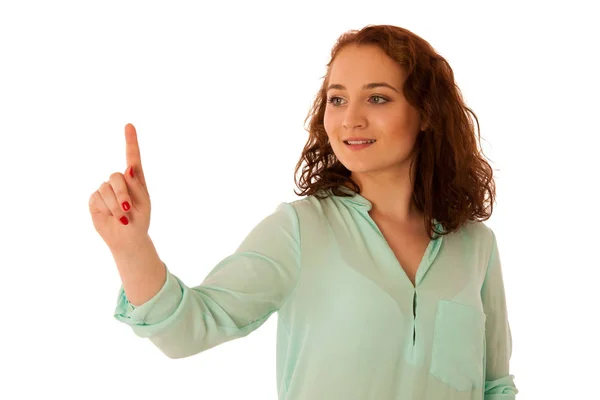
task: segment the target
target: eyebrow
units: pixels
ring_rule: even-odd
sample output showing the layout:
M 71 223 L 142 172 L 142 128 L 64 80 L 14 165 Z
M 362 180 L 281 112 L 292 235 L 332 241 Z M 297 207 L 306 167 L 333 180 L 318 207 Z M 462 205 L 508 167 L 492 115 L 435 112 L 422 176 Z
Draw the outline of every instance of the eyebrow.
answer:
M 363 90 L 376 88 L 377 87 L 387 87 L 393 90 L 398 93 L 399 93 L 397 89 L 387 83 L 383 82 L 375 82 L 364 85 L 362 88 Z M 346 90 L 346 87 L 340 84 L 332 84 L 328 86 L 327 91 L 333 89 Z

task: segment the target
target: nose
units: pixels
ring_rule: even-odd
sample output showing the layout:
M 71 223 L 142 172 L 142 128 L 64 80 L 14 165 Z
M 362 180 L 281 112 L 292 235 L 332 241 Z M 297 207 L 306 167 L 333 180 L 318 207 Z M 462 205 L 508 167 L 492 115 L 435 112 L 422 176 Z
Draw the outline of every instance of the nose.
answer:
M 351 129 L 359 127 L 365 127 L 365 119 L 362 113 L 361 108 L 357 105 L 350 105 L 346 107 L 346 112 L 345 112 L 342 124 L 345 129 Z

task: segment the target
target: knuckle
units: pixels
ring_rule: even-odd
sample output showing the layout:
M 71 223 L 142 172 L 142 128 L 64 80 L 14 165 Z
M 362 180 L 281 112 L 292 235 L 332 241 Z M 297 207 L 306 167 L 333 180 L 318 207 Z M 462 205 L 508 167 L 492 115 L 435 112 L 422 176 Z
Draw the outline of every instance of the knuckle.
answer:
M 108 182 L 104 182 L 100 187 L 97 192 L 99 197 L 98 201 L 102 201 L 107 209 L 111 211 L 113 214 L 120 211 L 115 200 L 115 194 L 113 190 L 113 186 Z
M 102 195 L 98 192 L 100 191 L 96 191 L 90 196 L 89 203 L 89 209 L 92 210 L 106 214 L 110 214 L 109 210 L 107 207 Z
M 109 203 L 107 203 L 107 206 L 113 215 L 120 217 L 122 214 L 122 210 L 119 209 L 118 203 L 113 200 Z
M 127 191 L 119 187 L 120 188 L 114 188 L 115 197 L 116 197 L 119 202 L 121 202 L 127 200 L 128 196 L 128 195 Z
M 110 181 L 117 180 L 115 179 L 120 179 L 124 177 L 122 173 L 118 172 L 117 172 L 110 174 Z
M 90 206 L 95 205 L 98 200 L 99 195 L 98 191 L 96 191 L 92 193 L 89 199 L 89 201 L 88 203 Z
M 123 173 L 116 172 L 110 176 L 110 180 L 113 190 L 115 194 L 118 199 L 123 199 L 128 197 L 127 185 L 125 181 Z
M 101 194 L 108 192 L 106 191 L 112 188 L 111 187 L 110 183 L 106 182 L 103 182 L 100 186 L 97 191 L 100 195 Z

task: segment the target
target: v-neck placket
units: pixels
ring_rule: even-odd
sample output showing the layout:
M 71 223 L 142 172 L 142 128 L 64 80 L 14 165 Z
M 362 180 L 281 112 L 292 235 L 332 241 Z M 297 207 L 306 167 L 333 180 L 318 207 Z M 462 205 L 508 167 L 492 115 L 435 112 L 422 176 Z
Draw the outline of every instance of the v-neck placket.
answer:
M 416 272 L 414 285 L 406 273 L 379 227 L 369 213 L 372 208 L 372 203 L 367 199 L 361 195 L 348 190 L 342 186 L 342 190 L 354 194 L 353 197 L 349 197 L 337 196 L 359 211 L 377 233 L 385 244 L 388 253 L 388 257 L 398 270 L 398 274 L 401 275 L 406 287 L 410 288 L 412 292 L 412 343 L 413 349 L 416 344 L 417 334 L 417 325 L 416 321 L 418 316 L 418 290 L 426 274 L 429 270 L 439 251 L 443 240 L 443 235 L 438 235 L 434 233 L 434 239 L 431 239 L 423 255 Z M 434 223 L 437 231 L 441 231 L 442 228 L 441 223 L 434 218 Z
M 337 196 L 341 199 L 349 203 L 366 218 L 369 223 L 377 232 L 385 244 L 390 256 L 394 263 L 400 270 L 405 279 L 413 289 L 418 288 L 438 253 L 442 243 L 443 236 L 439 235 L 430 241 L 420 261 L 415 278 L 415 284 L 412 283 L 402 266 L 396 257 L 391 247 L 377 224 L 369 213 L 372 208 L 372 203 L 367 199 L 361 195 L 354 192 L 342 185 L 341 190 L 355 195 L 352 197 Z M 434 218 L 434 224 L 437 231 L 442 231 L 442 224 Z

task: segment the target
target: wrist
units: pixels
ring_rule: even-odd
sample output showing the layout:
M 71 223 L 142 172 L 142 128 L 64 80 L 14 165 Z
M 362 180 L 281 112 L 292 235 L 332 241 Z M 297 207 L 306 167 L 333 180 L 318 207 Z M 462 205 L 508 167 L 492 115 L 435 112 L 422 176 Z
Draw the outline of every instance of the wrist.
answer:
M 142 235 L 144 236 L 137 237 L 126 243 L 115 246 L 110 247 L 110 250 L 113 256 L 113 257 L 122 259 L 123 258 L 134 257 L 142 253 L 146 253 L 150 250 L 155 250 L 154 245 L 151 239 L 148 235 Z

